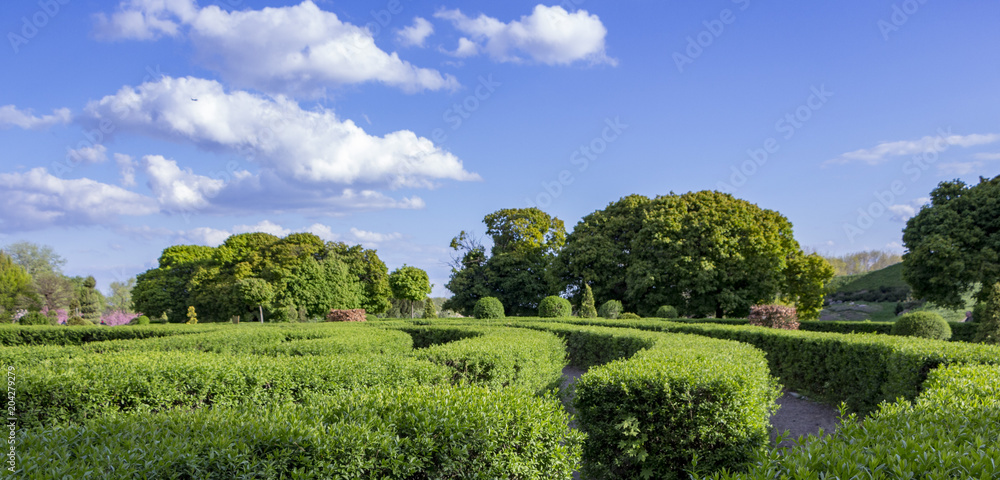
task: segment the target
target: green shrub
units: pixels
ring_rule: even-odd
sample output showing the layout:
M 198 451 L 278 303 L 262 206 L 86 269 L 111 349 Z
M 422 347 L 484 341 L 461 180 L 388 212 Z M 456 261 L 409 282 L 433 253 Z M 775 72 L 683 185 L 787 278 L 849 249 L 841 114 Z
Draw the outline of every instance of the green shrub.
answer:
M 951 329 L 947 322 L 938 314 L 933 312 L 913 312 L 901 316 L 896 320 L 892 328 L 891 334 L 899 336 L 907 336 L 931 339 L 936 340 L 946 340 L 950 338 L 952 334 Z
M 94 326 L 94 323 L 82 317 L 78 316 L 74 316 L 67 319 L 66 325 L 71 326 Z
M 48 317 L 41 313 L 36 311 L 32 311 L 27 313 L 18 320 L 18 325 L 50 325 L 51 323 Z
M 610 300 L 602 304 L 598 311 L 599 316 L 606 319 L 618 319 L 624 309 L 621 302 L 617 300 Z
M 629 312 L 626 312 L 621 314 L 618 318 L 624 320 L 631 320 L 640 319 L 641 317 L 637 314 Z
M 853 415 L 843 420 L 833 435 L 801 439 L 798 447 L 781 451 L 760 452 L 751 471 L 743 473 L 719 473 L 707 478 L 722 479 L 768 480 L 778 478 L 928 478 L 997 478 L 1000 468 L 994 459 L 1000 458 L 1000 444 L 997 440 L 1000 421 L 1000 368 L 993 366 L 954 366 L 931 371 L 925 384 L 926 390 L 913 402 L 886 403 L 862 422 Z
M 500 301 L 500 300 L 494 297 L 484 297 L 477 301 L 474 307 L 474 317 L 477 319 L 498 319 L 505 318 L 504 311 L 504 307 Z
M 423 311 L 422 318 L 427 319 L 434 319 L 438 317 L 437 308 L 432 298 L 427 298 L 424 302 L 424 307 Z
M 401 388 L 369 388 L 311 397 L 306 404 L 244 409 L 219 409 L 103 418 L 80 426 L 20 429 L 16 478 L 161 478 L 434 479 L 476 478 L 569 479 L 579 466 L 581 435 L 567 426 L 568 417 L 555 397 L 536 397 L 523 390 L 439 385 Z
M 129 322 L 129 325 L 150 325 L 150 318 L 144 315 L 140 315 Z
M 569 317 L 572 312 L 572 307 L 568 299 L 557 296 L 547 296 L 539 304 L 539 317 L 550 318 Z
M 986 300 L 977 302 L 976 310 L 973 315 L 974 320 L 978 323 L 978 327 L 975 341 L 990 344 L 1000 344 L 1000 283 L 995 283 L 992 288 L 984 287 L 988 289 Z M 975 318 L 978 314 L 979 318 Z
M 741 468 L 755 451 L 767 445 L 770 414 L 776 409 L 775 400 L 780 393 L 775 380 L 769 375 L 764 353 L 748 345 L 688 335 L 674 335 L 615 328 L 585 327 L 559 323 L 531 322 L 524 326 L 552 331 L 566 340 L 572 364 L 582 368 L 613 360 L 609 363 L 591 368 L 576 384 L 574 404 L 579 428 L 588 435 L 584 450 L 584 478 L 686 478 L 685 472 L 695 467 L 692 459 L 697 457 L 698 469 Z
M 675 307 L 668 305 L 663 306 L 659 307 L 655 315 L 656 317 L 660 318 L 671 319 L 679 317 L 678 311 Z
M 592 318 L 597 317 L 597 310 L 595 306 L 595 302 L 592 290 L 589 284 L 584 283 L 583 295 L 579 312 L 579 316 L 582 318 Z

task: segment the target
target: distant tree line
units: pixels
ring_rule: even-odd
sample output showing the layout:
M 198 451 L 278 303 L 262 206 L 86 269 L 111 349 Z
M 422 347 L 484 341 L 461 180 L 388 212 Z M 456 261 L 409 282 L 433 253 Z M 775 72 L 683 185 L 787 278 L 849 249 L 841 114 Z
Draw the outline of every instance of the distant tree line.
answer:
M 706 191 L 678 195 L 672 194 L 651 199 L 640 195 L 630 195 L 584 217 L 567 236 L 563 222 L 535 208 L 500 210 L 485 216 L 486 234 L 493 244 L 488 253 L 481 240 L 463 230 L 450 244 L 457 253 L 447 288 L 455 294 L 443 307 L 469 315 L 479 298 L 497 297 L 510 315 L 536 315 L 539 303 L 546 295 L 561 294 L 573 298 L 578 305 L 588 286 L 599 304 L 611 300 L 620 300 L 625 310 L 651 317 L 663 305 L 673 306 L 684 316 L 746 317 L 752 305 L 780 301 L 797 305 L 801 319 L 816 318 L 823 304 L 825 289 L 835 270 L 820 255 L 804 253 L 794 238 L 791 223 L 782 215 L 720 192 Z
M 834 269 L 836 276 L 844 276 L 861 274 L 882 269 L 895 264 L 902 262 L 902 255 L 890 251 L 878 250 L 869 250 L 837 256 L 823 256 Z

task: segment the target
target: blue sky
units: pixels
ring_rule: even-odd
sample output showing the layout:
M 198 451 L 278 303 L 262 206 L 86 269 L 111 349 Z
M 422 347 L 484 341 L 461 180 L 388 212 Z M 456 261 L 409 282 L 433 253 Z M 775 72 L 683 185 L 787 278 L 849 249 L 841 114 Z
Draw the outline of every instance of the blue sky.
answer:
M 0 3 L 0 245 L 25 240 L 52 246 L 67 259 L 66 274 L 96 276 L 102 288 L 152 267 L 163 248 L 180 243 L 217 244 L 231 233 L 258 230 L 279 234 L 309 230 L 327 239 L 375 247 L 391 270 L 406 263 L 428 270 L 437 295 L 447 295 L 449 240 L 461 230 L 483 233 L 482 217 L 496 209 L 535 206 L 564 220 L 569 230 L 583 216 L 629 194 L 654 195 L 720 189 L 789 217 L 801 245 L 832 255 L 874 248 L 901 251 L 901 230 L 938 182 L 958 178 L 971 182 L 1000 173 L 1000 4 L 994 1 L 759 2 L 755 0 L 683 2 L 565 0 L 561 3 L 390 0 L 369 2 L 129 1 L 44 0 Z

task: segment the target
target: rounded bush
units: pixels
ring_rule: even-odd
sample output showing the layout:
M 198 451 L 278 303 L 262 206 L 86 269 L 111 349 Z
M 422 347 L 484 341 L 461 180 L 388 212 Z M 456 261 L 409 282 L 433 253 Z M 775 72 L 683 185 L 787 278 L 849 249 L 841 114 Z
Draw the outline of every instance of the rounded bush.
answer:
M 69 326 L 94 326 L 93 322 L 90 321 L 79 316 L 73 316 L 68 319 L 66 323 Z
M 618 319 L 624 309 L 621 302 L 617 300 L 610 300 L 601 305 L 598 311 L 598 315 L 603 318 L 610 319 Z
M 477 301 L 474 307 L 474 317 L 477 319 L 495 319 L 504 318 L 504 308 L 500 300 L 494 297 L 484 297 Z
M 621 314 L 618 318 L 621 319 L 629 320 L 640 319 L 641 317 L 637 314 L 629 312 L 626 312 Z
M 129 325 L 146 325 L 150 324 L 150 320 L 147 316 L 143 315 L 140 315 L 129 322 Z
M 43 314 L 39 312 L 29 312 L 22 317 L 17 321 L 21 325 L 49 325 L 50 321 L 48 317 Z
M 909 336 L 939 340 L 946 340 L 952 337 L 952 333 L 951 328 L 945 320 L 939 314 L 932 312 L 912 312 L 899 317 L 894 324 L 891 331 L 892 335 L 905 336 Z
M 678 310 L 674 307 L 669 305 L 665 305 L 658 308 L 655 316 L 658 318 L 679 318 Z
M 539 303 L 539 317 L 548 318 L 569 317 L 572 312 L 572 307 L 568 299 L 557 296 L 547 296 Z

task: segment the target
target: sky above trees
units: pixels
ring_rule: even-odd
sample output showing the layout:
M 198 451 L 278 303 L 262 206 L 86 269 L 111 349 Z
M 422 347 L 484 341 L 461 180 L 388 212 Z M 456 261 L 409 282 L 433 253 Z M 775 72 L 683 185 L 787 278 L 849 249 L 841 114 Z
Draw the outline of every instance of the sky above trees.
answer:
M 502 208 L 537 207 L 564 221 L 569 231 L 584 216 L 630 194 L 654 195 L 718 189 L 787 216 L 802 247 L 833 255 L 862 250 L 902 250 L 901 231 L 939 182 L 1000 175 L 1000 97 L 994 88 L 1000 75 L 1000 3 L 983 0 L 957 2 L 881 1 L 769 3 L 746 0 L 629 3 L 568 0 L 560 2 L 263 2 L 246 0 L 85 2 L 45 0 L 0 4 L 0 66 L 0 246 L 23 240 L 51 246 L 66 259 L 66 275 L 94 275 L 102 289 L 154 266 L 161 250 L 172 244 L 218 245 L 232 233 L 261 231 L 278 235 L 307 230 L 325 239 L 376 248 L 391 271 L 407 263 L 428 271 L 436 296 L 447 295 L 449 240 L 465 229 L 482 235 L 482 216 Z

